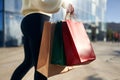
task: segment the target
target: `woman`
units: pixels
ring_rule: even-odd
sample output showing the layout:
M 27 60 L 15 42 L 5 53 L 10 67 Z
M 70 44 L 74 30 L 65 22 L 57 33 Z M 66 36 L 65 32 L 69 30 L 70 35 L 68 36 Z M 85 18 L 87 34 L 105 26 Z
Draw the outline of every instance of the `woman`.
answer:
M 50 18 L 52 14 L 58 11 L 59 11 L 60 7 L 63 6 L 66 10 L 67 13 L 69 13 L 73 14 L 74 9 L 72 5 L 67 3 L 69 1 L 65 0 L 22 0 L 22 7 L 21 11 L 24 16 L 25 16 L 22 21 L 21 24 L 21 30 L 24 36 L 24 49 L 25 57 L 23 62 L 14 72 L 11 78 L 11 80 L 21 80 L 30 69 L 31 68 L 34 66 L 35 67 L 34 80 L 47 80 L 47 78 L 43 75 L 38 72 L 37 73 L 36 66 L 37 68 L 37 63 L 39 52 L 40 45 L 42 33 L 43 27 L 43 25 L 45 21 L 49 21 Z

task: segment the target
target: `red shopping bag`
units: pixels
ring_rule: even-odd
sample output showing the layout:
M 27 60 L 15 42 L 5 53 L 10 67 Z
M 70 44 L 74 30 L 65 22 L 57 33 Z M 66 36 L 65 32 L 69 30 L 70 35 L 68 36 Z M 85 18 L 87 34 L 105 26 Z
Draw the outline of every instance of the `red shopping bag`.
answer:
M 96 59 L 96 57 L 92 46 L 88 36 L 82 23 L 83 22 L 78 22 L 70 20 L 67 20 L 63 22 L 62 25 L 62 31 L 63 37 L 64 47 L 66 59 L 66 64 L 69 66 L 84 64 L 87 64 Z

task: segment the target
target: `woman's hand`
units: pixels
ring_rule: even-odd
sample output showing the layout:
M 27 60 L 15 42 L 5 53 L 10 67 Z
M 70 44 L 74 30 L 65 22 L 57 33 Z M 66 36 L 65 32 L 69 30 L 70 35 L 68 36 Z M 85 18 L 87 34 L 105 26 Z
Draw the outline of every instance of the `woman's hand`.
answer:
M 67 13 L 68 14 L 69 12 L 71 16 L 72 15 L 74 14 L 74 8 L 72 4 L 69 4 L 67 8 L 66 14 Z

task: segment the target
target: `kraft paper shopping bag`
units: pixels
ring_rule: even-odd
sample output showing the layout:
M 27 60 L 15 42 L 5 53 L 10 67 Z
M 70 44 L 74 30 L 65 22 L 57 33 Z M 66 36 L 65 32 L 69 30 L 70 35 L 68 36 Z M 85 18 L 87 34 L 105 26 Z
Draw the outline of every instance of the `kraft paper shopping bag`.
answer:
M 40 48 L 39 57 L 38 58 L 37 71 L 43 74 L 44 76 L 49 77 L 59 74 L 63 73 L 68 71 L 69 67 L 59 65 L 53 64 L 51 64 L 51 58 L 52 48 L 53 40 L 51 40 L 55 38 L 53 38 L 54 36 L 55 24 L 54 24 L 50 22 L 45 22 L 43 30 L 42 38 Z

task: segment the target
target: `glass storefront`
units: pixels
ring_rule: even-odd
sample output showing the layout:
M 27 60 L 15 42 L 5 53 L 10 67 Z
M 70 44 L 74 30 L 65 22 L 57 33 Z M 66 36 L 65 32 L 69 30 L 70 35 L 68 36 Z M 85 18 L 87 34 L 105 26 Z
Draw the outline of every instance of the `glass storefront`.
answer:
M 4 10 L 3 9 L 3 0 L 0 0 L 0 11 Z
M 22 2 L 21 1 L 23 0 L 4 0 L 5 7 L 5 11 L 14 12 L 18 12 L 19 14 L 21 6 Z
M 3 46 L 3 14 L 4 13 L 0 12 L 0 47 Z
M 3 18 L 3 13 L 2 15 L 3 11 L 3 0 L 0 0 L 0 31 L 4 30 L 3 29 L 3 20 L 2 22 Z
M 3 46 L 3 0 L 0 0 L 0 47 Z
M 5 0 L 5 10 L 4 17 L 5 33 L 4 31 L 5 40 L 4 38 L 6 46 L 16 46 L 21 44 L 22 42 L 22 34 L 20 28 L 20 24 L 22 17 L 21 13 L 20 15 L 21 1 L 19 0 L 11 0 L 9 4 L 8 1 L 10 0 Z M 14 6 L 11 6 L 12 5 Z
M 72 2 L 75 9 L 75 19 L 79 21 L 81 21 L 85 24 L 85 28 L 87 26 L 86 25 L 90 27 L 88 28 L 86 28 L 86 30 L 89 35 L 92 35 L 92 30 L 96 29 L 96 35 L 102 35 L 98 32 L 101 31 L 103 31 L 104 32 L 106 28 L 104 27 L 107 27 L 102 24 L 104 24 L 104 20 L 106 8 L 106 4 L 107 0 L 75 0 L 77 1 L 73 0 L 69 0 Z M 52 20 L 54 20 L 55 22 L 56 18 L 55 16 L 59 14 L 60 17 L 59 17 L 57 17 L 57 21 L 61 20 L 60 18 L 64 19 L 64 16 L 63 15 L 60 16 L 60 12 L 61 13 L 64 13 L 65 14 L 64 8 L 63 10 L 62 10 L 57 13 L 53 15 Z M 97 28 L 100 27 L 102 28 Z M 91 39 L 91 36 L 90 37 Z
M 20 45 L 22 41 L 21 42 L 22 38 L 22 34 L 20 29 L 20 25 L 21 19 L 22 18 L 21 15 L 20 15 L 13 13 L 6 12 L 4 15 L 5 15 L 5 19 L 4 17 L 5 23 L 5 36 L 4 34 L 5 38 L 5 42 L 6 46 L 9 46 L 14 45 L 12 46 Z
M 22 41 L 21 42 L 22 34 L 20 28 L 20 23 L 22 19 L 22 15 L 20 13 L 21 4 L 22 4 L 21 0 L 0 0 L 0 44 L 11 45 L 20 45 Z M 106 4 L 107 0 L 69 0 L 72 2 L 75 9 L 75 14 L 74 19 L 76 19 L 78 21 L 82 21 L 85 25 L 86 30 L 90 38 L 91 38 L 92 32 L 92 30 L 97 31 L 96 34 L 98 35 L 102 35 L 99 33 L 103 32 L 103 34 L 106 30 L 104 22 L 105 13 L 106 9 Z M 61 21 L 59 20 L 64 20 L 65 18 L 65 9 L 61 8 L 59 12 L 54 14 L 51 19 L 52 22 Z M 4 11 L 3 8 L 3 3 L 4 5 Z M 103 35 L 102 38 L 104 37 Z M 56 16 L 57 14 L 57 18 Z M 3 23 L 4 21 L 4 25 Z
M 1 10 L 0 15 L 0 31 L 4 30 L 3 29 L 3 14 Z
M 3 0 L 0 0 L 0 46 L 17 46 L 22 44 L 22 34 L 20 28 L 20 23 L 22 19 L 22 15 L 20 13 L 21 4 L 21 0 L 4 0 L 4 3 Z M 3 4 L 4 6 L 4 11 L 3 8 Z

